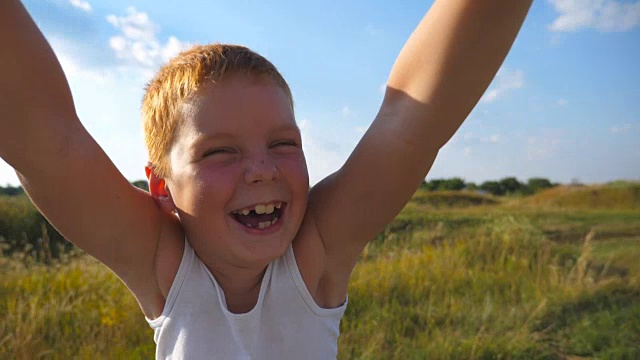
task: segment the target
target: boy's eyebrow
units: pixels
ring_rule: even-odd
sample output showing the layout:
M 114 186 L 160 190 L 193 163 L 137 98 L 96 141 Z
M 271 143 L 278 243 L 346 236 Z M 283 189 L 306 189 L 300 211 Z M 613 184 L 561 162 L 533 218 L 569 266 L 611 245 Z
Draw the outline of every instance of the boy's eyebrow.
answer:
M 202 143 L 207 141 L 216 140 L 231 140 L 237 137 L 234 134 L 221 132 L 221 133 L 210 134 L 199 132 L 194 138 L 189 147 L 192 150 L 197 148 Z M 294 121 L 293 123 L 285 124 L 276 127 L 270 131 L 271 133 L 290 132 L 301 133 L 300 129 Z
M 302 132 L 300 130 L 300 129 L 295 122 L 294 120 L 292 123 L 290 123 L 279 126 L 272 130 L 272 132 L 294 131 L 298 133 Z
M 218 133 L 214 134 L 198 133 L 189 144 L 189 150 L 193 151 L 197 150 L 201 145 L 202 143 L 207 142 L 214 140 L 230 140 L 235 138 L 234 134 L 226 133 Z

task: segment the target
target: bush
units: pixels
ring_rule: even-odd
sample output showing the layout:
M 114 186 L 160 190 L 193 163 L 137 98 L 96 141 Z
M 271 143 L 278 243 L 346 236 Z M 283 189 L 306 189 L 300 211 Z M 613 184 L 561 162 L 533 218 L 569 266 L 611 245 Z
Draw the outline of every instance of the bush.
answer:
M 1 187 L 0 185 L 0 195 L 14 196 L 24 194 L 24 189 L 20 186 L 16 187 L 10 186 L 12 185 L 7 185 L 7 187 Z
M 62 252 L 69 250 L 73 247 L 55 228 L 53 228 L 40 212 L 36 209 L 25 195 L 18 196 L 0 196 L 0 244 L 2 244 L 3 252 L 10 255 L 17 251 L 22 252 L 28 252 L 40 261 L 45 261 L 45 258 L 58 258 Z

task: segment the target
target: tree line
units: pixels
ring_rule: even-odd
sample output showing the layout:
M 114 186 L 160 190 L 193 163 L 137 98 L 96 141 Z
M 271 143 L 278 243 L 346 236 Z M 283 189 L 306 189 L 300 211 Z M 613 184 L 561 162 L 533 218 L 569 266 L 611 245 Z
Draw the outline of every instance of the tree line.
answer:
M 0 186 L 0 195 L 13 196 L 24 194 L 24 189 L 20 186 L 14 187 L 10 185 L 8 185 L 5 187 Z
M 424 180 L 419 188 L 429 191 L 458 191 L 463 190 L 489 193 L 498 196 L 525 195 L 530 195 L 542 190 L 550 188 L 560 184 L 554 183 L 545 178 L 530 178 L 525 182 L 520 182 L 516 177 L 506 177 L 500 180 L 494 181 L 486 181 L 478 185 L 473 182 L 468 182 L 458 177 L 446 179 L 435 179 L 428 181 Z M 15 187 L 8 185 L 5 187 L 0 186 L 0 195 L 13 196 L 24 194 L 24 189 L 20 186 Z M 146 180 L 138 180 L 131 183 L 137 187 L 148 192 L 148 184 Z
M 530 195 L 542 190 L 551 188 L 560 184 L 554 183 L 545 178 L 529 178 L 526 182 L 522 182 L 514 177 L 506 177 L 500 180 L 494 181 L 486 181 L 478 185 L 473 182 L 467 182 L 463 179 L 455 176 L 454 178 L 444 179 L 423 180 L 420 188 L 429 191 L 458 191 L 463 190 L 490 193 L 496 196 L 525 195 Z M 5 187 L 0 186 L 0 195 L 14 196 L 24 194 L 24 189 L 20 186 L 15 187 L 8 185 Z M 137 187 L 148 192 L 148 184 L 146 180 L 138 180 L 131 183 Z
M 6 187 L 0 186 L 0 196 L 4 195 L 7 196 L 16 196 L 25 194 L 24 189 L 20 186 L 15 186 L 7 185 Z M 138 180 L 131 183 L 142 190 L 148 191 L 148 184 L 146 180 Z
M 429 191 L 459 191 L 464 190 L 491 194 L 497 196 L 524 196 L 531 195 L 539 191 L 557 186 L 559 183 L 553 183 L 545 178 L 529 178 L 526 182 L 522 182 L 514 177 L 506 177 L 497 181 L 486 181 L 478 185 L 473 182 L 468 182 L 458 177 L 447 179 L 435 179 L 428 181 L 424 180 L 419 188 Z

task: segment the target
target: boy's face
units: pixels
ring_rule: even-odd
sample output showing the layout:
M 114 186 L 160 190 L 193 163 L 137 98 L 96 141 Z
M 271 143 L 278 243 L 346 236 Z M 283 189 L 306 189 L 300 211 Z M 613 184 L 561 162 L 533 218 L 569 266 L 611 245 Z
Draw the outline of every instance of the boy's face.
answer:
M 167 181 L 168 187 L 191 245 L 205 261 L 209 260 L 241 267 L 263 265 L 282 255 L 297 233 L 306 210 L 309 181 L 305 159 L 301 145 L 301 138 L 290 103 L 284 91 L 272 81 L 239 75 L 231 75 L 216 83 L 203 86 L 193 99 L 182 105 L 182 119 L 169 155 L 171 174 Z

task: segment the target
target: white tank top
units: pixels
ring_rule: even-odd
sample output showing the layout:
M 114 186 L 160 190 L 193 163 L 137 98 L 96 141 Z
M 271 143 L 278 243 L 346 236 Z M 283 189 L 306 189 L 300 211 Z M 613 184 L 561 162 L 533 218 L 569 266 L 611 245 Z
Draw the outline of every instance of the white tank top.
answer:
M 316 304 L 303 281 L 290 245 L 284 256 L 269 264 L 263 278 L 257 303 L 251 311 L 241 314 L 231 313 L 227 308 L 223 290 L 186 240 L 183 257 L 167 298 L 163 312 L 159 318 L 147 321 L 154 331 L 154 340 L 157 345 L 156 359 L 335 359 L 337 355 L 337 341 L 339 334 L 339 325 L 347 305 L 347 301 L 338 308 L 330 309 L 321 308 Z

